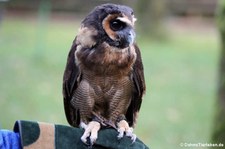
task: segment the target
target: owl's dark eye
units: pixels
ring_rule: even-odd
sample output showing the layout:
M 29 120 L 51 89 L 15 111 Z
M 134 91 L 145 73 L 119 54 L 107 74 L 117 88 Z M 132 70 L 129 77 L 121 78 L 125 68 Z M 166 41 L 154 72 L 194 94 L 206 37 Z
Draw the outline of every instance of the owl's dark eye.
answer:
M 118 31 L 124 29 L 126 26 L 127 25 L 123 22 L 119 20 L 114 20 L 110 22 L 110 28 L 114 31 Z

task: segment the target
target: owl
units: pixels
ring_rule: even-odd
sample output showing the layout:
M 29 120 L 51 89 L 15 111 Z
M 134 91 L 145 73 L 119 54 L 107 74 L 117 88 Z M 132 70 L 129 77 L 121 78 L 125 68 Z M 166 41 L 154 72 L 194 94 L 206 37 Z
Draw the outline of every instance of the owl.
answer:
M 63 86 L 64 108 L 67 120 L 71 126 L 84 128 L 84 132 L 81 139 L 85 144 L 89 138 L 91 144 L 94 144 L 98 136 L 98 132 L 102 128 L 115 128 L 118 132 L 118 138 L 120 139 L 125 135 L 131 138 L 135 142 L 136 136 L 133 132 L 133 128 L 135 125 L 142 101 L 142 97 L 145 91 L 145 84 L 142 61 L 140 51 L 135 42 L 135 33 L 134 26 L 136 20 L 134 16 L 133 11 L 130 7 L 122 5 L 110 4 L 104 4 L 94 8 L 81 23 L 78 33 L 74 40 L 71 48 L 69 52 L 66 66 L 63 78 Z

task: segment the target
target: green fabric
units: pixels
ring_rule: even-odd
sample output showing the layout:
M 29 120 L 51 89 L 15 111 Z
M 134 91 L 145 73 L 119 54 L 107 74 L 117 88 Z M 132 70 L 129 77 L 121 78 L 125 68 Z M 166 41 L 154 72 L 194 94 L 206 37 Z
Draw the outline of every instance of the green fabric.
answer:
M 80 139 L 80 138 L 82 134 L 82 130 L 78 129 L 79 128 L 74 128 L 66 126 L 59 125 L 55 125 L 55 144 L 56 149 L 60 149 L 64 148 L 67 149 L 71 148 L 84 149 L 86 148 L 86 145 L 81 142 Z
M 142 142 L 137 138 L 135 142 L 133 144 L 131 140 L 131 139 L 125 136 L 122 139 L 118 140 L 117 137 L 118 133 L 115 129 L 109 128 L 105 129 L 101 129 L 98 134 L 98 138 L 96 142 L 93 146 L 92 148 L 95 149 L 148 149 L 148 147 Z M 54 126 L 53 124 L 54 130 L 54 134 L 53 138 L 55 142 L 54 147 L 55 145 L 55 149 L 88 149 L 88 146 L 82 142 L 80 138 L 84 132 L 84 130 L 79 128 L 75 128 L 63 125 L 59 125 L 55 124 Z M 14 127 L 14 131 L 19 133 L 21 137 L 22 146 L 24 147 L 25 146 L 35 142 L 40 134 L 39 122 L 23 121 L 17 121 Z
M 17 121 L 14 126 L 14 130 L 15 132 L 19 132 L 20 134 L 20 135 L 22 146 L 26 146 L 31 144 L 35 142 L 38 138 L 40 134 L 40 130 L 37 122 L 25 121 Z
M 93 149 L 147 149 L 149 148 L 145 145 L 138 139 L 133 143 L 132 142 L 130 138 L 126 137 L 126 136 L 119 140 L 117 138 L 118 133 L 115 129 L 111 129 L 107 128 L 108 129 L 102 129 L 99 131 L 98 138 L 96 142 L 93 147 Z M 55 125 L 56 144 L 56 149 L 63 149 L 61 148 L 68 149 L 73 148 L 82 149 L 86 149 L 89 147 L 80 141 L 80 139 L 84 131 L 82 129 L 78 128 L 74 128 L 62 125 Z

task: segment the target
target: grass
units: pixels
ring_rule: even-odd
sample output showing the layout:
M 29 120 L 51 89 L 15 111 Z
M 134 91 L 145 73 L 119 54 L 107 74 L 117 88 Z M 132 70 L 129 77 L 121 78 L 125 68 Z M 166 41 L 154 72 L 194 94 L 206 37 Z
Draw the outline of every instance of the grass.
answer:
M 200 143 L 210 142 L 210 135 L 212 127 L 216 91 L 217 69 L 219 54 L 218 40 L 215 35 L 209 36 L 191 32 L 187 32 L 184 34 L 169 35 L 170 39 L 164 42 L 145 39 L 138 37 L 137 39 L 142 52 L 143 61 L 145 69 L 145 74 L 147 86 L 147 90 L 139 116 L 138 122 L 135 131 L 139 138 L 152 148 L 159 148 L 176 149 L 180 148 L 180 143 Z M 0 31 L 0 127 L 6 129 L 12 129 L 15 121 L 20 119 L 40 121 L 55 123 L 67 124 L 64 114 L 61 86 L 63 73 L 68 52 L 77 30 L 78 25 L 75 21 L 51 20 L 41 25 L 34 19 L 8 16 L 1 22 Z

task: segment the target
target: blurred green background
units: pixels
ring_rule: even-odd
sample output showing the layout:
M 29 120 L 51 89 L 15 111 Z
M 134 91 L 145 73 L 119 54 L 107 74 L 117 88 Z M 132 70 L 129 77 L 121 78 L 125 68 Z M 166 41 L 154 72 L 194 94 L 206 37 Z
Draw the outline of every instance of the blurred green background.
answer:
M 138 122 L 134 131 L 140 139 L 151 148 L 162 149 L 176 149 L 181 148 L 180 143 L 210 143 L 211 133 L 212 133 L 217 89 L 217 79 L 219 56 L 219 39 L 214 18 L 216 9 L 217 1 L 207 0 L 198 1 L 178 0 L 139 1 L 135 0 L 128 1 L 120 0 L 115 1 L 95 0 L 90 1 L 84 0 L 78 0 L 75 2 L 71 0 L 62 1 L 56 0 L 48 1 L 28 0 L 12 1 L 0 1 L 0 119 L 0 128 L 12 130 L 15 120 L 30 120 L 47 122 L 68 125 L 65 118 L 63 106 L 62 91 L 62 77 L 66 62 L 68 52 L 77 33 L 80 23 L 85 15 L 97 5 L 103 3 L 110 2 L 129 5 L 134 8 L 138 20 L 136 25 L 137 31 L 137 42 L 141 50 L 145 73 L 147 87 L 147 91 L 140 112 Z

